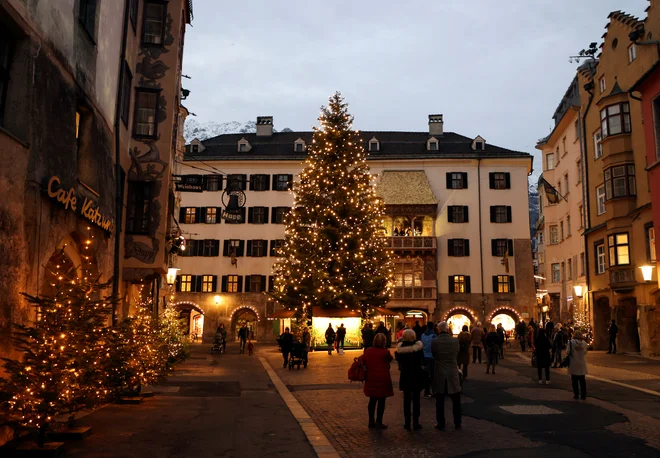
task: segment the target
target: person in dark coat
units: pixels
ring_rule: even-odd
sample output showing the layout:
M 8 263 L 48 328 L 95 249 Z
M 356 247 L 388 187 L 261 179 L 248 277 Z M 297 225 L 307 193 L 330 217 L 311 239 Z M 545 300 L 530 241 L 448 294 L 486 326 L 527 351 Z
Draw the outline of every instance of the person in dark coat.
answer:
M 375 331 L 375 334 L 381 333 L 387 336 L 387 330 L 383 322 L 380 322 L 378 326 Z
M 387 426 L 382 423 L 385 407 L 386 398 L 394 396 L 392 381 L 390 373 L 390 364 L 393 358 L 389 350 L 385 348 L 387 340 L 385 334 L 377 334 L 373 339 L 373 345 L 364 351 L 363 358 L 367 374 L 363 390 L 364 394 L 370 398 L 368 406 L 369 420 L 369 428 L 387 429 Z
M 282 367 L 287 367 L 289 356 L 293 342 L 293 336 L 290 332 L 289 328 L 286 326 L 284 333 L 279 336 L 279 342 L 283 356 L 284 363 Z
M 390 323 L 388 322 L 386 325 L 386 330 L 387 344 L 387 348 L 390 348 L 392 343 L 392 328 Z
M 525 353 L 526 347 L 526 338 L 527 326 L 523 319 L 516 326 L 515 330 L 516 334 L 516 337 L 519 341 L 521 347 L 521 351 Z
M 499 357 L 503 359 L 504 357 L 504 353 L 503 348 L 504 350 L 505 335 L 505 331 L 502 325 L 502 323 L 498 323 L 496 330 L 498 337 L 499 353 Z
M 451 398 L 452 402 L 454 423 L 456 429 L 461 429 L 462 421 L 462 408 L 460 400 L 461 387 L 457 362 L 457 357 L 459 350 L 459 341 L 449 334 L 449 327 L 447 323 L 443 321 L 438 324 L 438 329 L 440 333 L 432 342 L 432 352 L 435 360 L 433 389 L 436 396 L 436 429 L 444 431 L 445 425 L 444 400 L 447 395 Z
M 239 330 L 238 335 L 240 343 L 240 353 L 244 353 L 247 341 L 249 334 L 249 330 L 246 325 L 245 323 L 244 323 Z
M 469 329 L 467 325 L 462 326 L 462 332 L 458 334 L 459 350 L 457 358 L 457 362 L 461 369 L 463 373 L 463 380 L 467 379 L 468 375 L 468 368 L 470 360 L 470 348 L 472 337 L 468 329 Z
M 476 363 L 478 357 L 479 364 L 483 363 L 482 362 L 482 355 L 483 341 L 485 334 L 480 322 L 478 322 L 475 327 L 473 327 L 471 332 L 472 338 L 472 343 L 473 355 L 472 364 Z
M 531 320 L 530 318 L 529 326 L 531 326 L 533 330 L 533 335 L 535 339 L 536 335 L 537 337 L 538 325 L 534 320 L 533 317 Z
M 334 343 L 336 338 L 336 334 L 333 328 L 331 323 L 329 323 L 329 325 L 325 333 L 325 337 L 328 347 L 328 354 L 331 355 L 332 353 Z
M 538 335 L 534 341 L 537 365 L 538 377 L 538 383 L 543 385 L 542 370 L 545 369 L 546 382 L 544 383 L 550 384 L 550 376 L 551 354 L 552 344 L 546 335 L 544 328 L 538 330 Z
M 498 362 L 498 357 L 500 352 L 499 345 L 499 338 L 495 325 L 491 324 L 486 339 L 485 348 L 486 346 L 487 368 L 486 373 L 488 374 L 492 365 L 492 373 L 495 374 L 495 367 Z
M 419 321 L 414 322 L 416 323 L 413 329 L 416 335 L 416 340 L 420 340 L 421 338 L 422 333 L 424 332 L 424 327 L 423 329 L 419 322 Z
M 552 340 L 555 327 L 555 325 L 553 321 L 552 320 L 548 320 L 545 325 L 546 337 L 547 337 L 551 340 Z
M 374 332 L 372 323 L 366 323 L 361 332 L 363 344 L 363 347 L 366 351 L 366 349 L 371 347 L 374 337 L 375 333 Z
M 609 348 L 607 353 L 610 354 L 616 354 L 616 338 L 619 330 L 617 324 L 616 326 L 615 320 L 612 320 L 608 331 L 609 335 Z
M 418 430 L 422 428 L 419 422 L 420 412 L 420 394 L 425 384 L 425 378 L 422 368 L 422 364 L 424 352 L 424 346 L 422 342 L 416 339 L 415 331 L 407 330 L 403 334 L 403 341 L 397 345 L 397 349 L 395 355 L 400 371 L 399 389 L 404 393 L 404 427 L 407 431 L 411 429 L 411 403 L 412 405 L 412 428 Z
M 336 332 L 337 344 L 337 349 L 344 349 L 344 344 L 346 333 L 346 328 L 345 328 L 343 323 L 341 323 L 339 328 L 338 328 Z

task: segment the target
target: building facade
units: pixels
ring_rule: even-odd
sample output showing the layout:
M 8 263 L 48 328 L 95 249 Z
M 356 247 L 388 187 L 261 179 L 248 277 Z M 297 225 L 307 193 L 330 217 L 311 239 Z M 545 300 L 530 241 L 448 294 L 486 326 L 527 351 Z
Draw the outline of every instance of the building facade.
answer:
M 397 312 L 399 321 L 419 321 L 449 319 L 457 328 L 464 323 L 502 319 L 508 327 L 521 318 L 528 318 L 535 304 L 535 291 L 529 228 L 527 177 L 531 171 L 531 155 L 488 144 L 482 137 L 470 138 L 443 130 L 443 115 L 430 115 L 428 132 L 361 132 L 364 148 L 368 150 L 371 173 L 377 176 L 377 189 L 386 206 L 385 226 L 389 247 L 395 255 L 395 282 L 393 295 L 386 308 Z M 272 339 L 280 330 L 267 319 L 277 313 L 277 307 L 265 293 L 273 287 L 272 266 L 276 258 L 276 249 L 284 239 L 284 216 L 293 202 L 292 184 L 301 170 L 312 132 L 273 133 L 272 117 L 259 117 L 256 134 L 228 134 L 202 141 L 194 140 L 187 146 L 184 163 L 180 169 L 181 207 L 179 213 L 179 223 L 187 240 L 185 252 L 177 258 L 176 265 L 180 270 L 176 287 L 176 301 L 179 306 L 204 312 L 204 326 L 199 330 L 208 340 L 219 323 L 224 323 L 235 338 L 237 326 L 247 323 L 256 339 Z M 241 222 L 223 220 L 223 189 L 232 182 L 241 187 L 247 198 Z
M 539 202 L 541 214 L 536 229 L 538 271 L 541 294 L 540 311 L 541 319 L 565 322 L 577 312 L 584 312 L 583 292 L 587 292 L 586 277 L 586 264 L 583 235 L 584 229 L 584 212 L 582 178 L 583 174 L 580 142 L 581 136 L 579 87 L 575 78 L 562 99 L 554 114 L 555 127 L 549 135 L 538 142 L 537 149 L 541 150 L 543 159 L 543 172 L 539 181 Z

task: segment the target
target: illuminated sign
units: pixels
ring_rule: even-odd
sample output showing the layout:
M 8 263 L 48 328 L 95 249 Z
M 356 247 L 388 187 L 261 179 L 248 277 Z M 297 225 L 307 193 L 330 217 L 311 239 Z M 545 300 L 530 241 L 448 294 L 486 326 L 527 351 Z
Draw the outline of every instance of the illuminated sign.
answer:
M 67 190 L 60 187 L 60 179 L 56 176 L 52 176 L 48 182 L 47 191 L 49 197 L 63 205 L 65 209 L 75 212 L 95 225 L 110 233 L 114 230 L 114 223 L 111 218 L 107 218 L 100 212 L 98 204 L 95 200 L 83 196 L 82 205 L 79 205 L 78 197 L 74 188 L 72 187 Z

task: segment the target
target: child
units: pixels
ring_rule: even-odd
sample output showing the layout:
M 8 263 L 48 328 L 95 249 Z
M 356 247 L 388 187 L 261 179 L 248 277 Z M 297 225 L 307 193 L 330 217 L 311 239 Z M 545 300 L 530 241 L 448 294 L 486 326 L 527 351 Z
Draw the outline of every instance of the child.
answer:
M 253 354 L 254 350 L 254 344 L 250 341 L 252 340 L 248 340 L 247 349 L 248 347 L 248 353 L 250 357 Z

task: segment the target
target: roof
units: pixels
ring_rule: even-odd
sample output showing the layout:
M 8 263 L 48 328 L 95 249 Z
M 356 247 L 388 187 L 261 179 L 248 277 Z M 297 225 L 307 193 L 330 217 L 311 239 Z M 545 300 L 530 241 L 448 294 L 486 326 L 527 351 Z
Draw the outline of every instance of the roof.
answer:
M 379 151 L 369 152 L 369 159 L 374 160 L 464 158 L 532 158 L 529 153 L 512 150 L 487 143 L 484 150 L 476 151 L 471 148 L 474 139 L 451 132 L 446 132 L 442 135 L 434 137 L 438 140 L 438 151 L 427 151 L 427 140 L 431 137 L 428 132 L 359 131 L 364 146 L 373 137 L 379 140 Z M 192 155 L 190 147 L 186 145 L 185 161 L 208 160 L 238 161 L 243 160 L 289 160 L 302 161 L 306 158 L 307 152 L 294 152 L 294 142 L 300 138 L 310 145 L 313 135 L 312 131 L 298 132 L 275 132 L 269 136 L 258 136 L 254 133 L 223 134 L 203 141 L 204 150 Z M 252 145 L 249 152 L 238 152 L 238 143 L 243 137 Z
M 374 307 L 372 308 L 374 316 L 393 317 L 397 317 L 402 318 L 401 314 L 400 313 L 393 310 L 381 307 Z
M 294 317 L 296 313 L 296 310 L 290 310 L 284 309 L 276 312 L 268 316 L 268 320 L 283 319 L 289 319 Z
M 362 312 L 346 308 L 333 308 L 329 307 L 313 306 L 312 309 L 312 317 L 337 318 L 361 318 L 361 313 Z
M 382 178 L 378 181 L 376 189 L 377 193 L 383 200 L 386 205 L 425 204 L 437 204 L 438 200 L 434 195 L 424 171 L 383 171 Z

